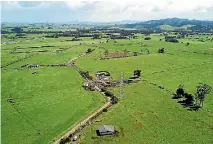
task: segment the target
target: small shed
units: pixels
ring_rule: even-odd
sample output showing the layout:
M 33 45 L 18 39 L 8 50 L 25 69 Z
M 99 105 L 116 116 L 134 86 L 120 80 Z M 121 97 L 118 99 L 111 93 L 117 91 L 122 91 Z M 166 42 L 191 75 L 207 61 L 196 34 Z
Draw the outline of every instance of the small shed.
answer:
M 115 131 L 113 126 L 111 125 L 102 125 L 98 128 L 98 132 L 100 136 L 109 135 L 115 135 Z

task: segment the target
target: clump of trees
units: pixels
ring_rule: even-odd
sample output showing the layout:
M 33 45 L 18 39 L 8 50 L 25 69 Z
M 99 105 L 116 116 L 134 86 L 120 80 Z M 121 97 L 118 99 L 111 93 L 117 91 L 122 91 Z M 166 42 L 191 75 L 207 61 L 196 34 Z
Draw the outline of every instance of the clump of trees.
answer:
M 194 99 L 193 95 L 186 92 L 185 93 L 184 86 L 185 85 L 179 85 L 178 89 L 177 87 L 176 93 L 173 98 L 176 99 L 177 99 L 183 98 L 184 100 L 180 102 L 182 103 L 186 106 L 190 106 L 193 105 Z
M 51 35 L 47 35 L 44 37 L 49 38 L 58 38 L 59 37 L 58 34 L 53 34 Z
M 23 29 L 20 27 L 13 27 L 15 28 L 11 29 L 12 32 L 19 33 L 23 32 Z
M 112 92 L 106 90 L 104 93 L 107 97 L 110 97 L 111 103 L 114 104 L 118 103 L 118 98 L 115 96 L 114 95 Z
M 145 37 L 144 40 L 151 40 L 151 37 Z
M 172 36 L 165 36 L 165 41 L 168 42 L 178 43 L 179 42 L 176 37 Z
M 158 51 L 158 53 L 162 53 L 163 55 L 164 51 L 165 53 L 164 48 L 160 48 Z
M 66 138 L 62 138 L 59 143 L 60 144 L 65 144 L 71 141 L 72 140 L 68 137 Z
M 101 39 L 101 36 L 98 34 L 94 34 L 93 37 L 93 39 Z
M 80 73 L 83 78 L 88 78 L 86 79 L 92 80 L 92 76 L 90 76 L 88 71 L 80 71 Z
M 191 110 L 192 109 L 198 110 L 198 108 L 202 108 L 203 106 L 204 101 L 206 97 L 210 92 L 211 91 L 211 87 L 206 84 L 200 83 L 196 86 L 197 88 L 197 90 L 194 97 L 193 95 L 186 92 L 185 93 L 184 87 L 183 85 L 179 85 L 179 86 L 176 91 L 176 93 L 173 97 L 173 99 L 178 99 L 182 98 L 184 100 L 178 102 L 181 103 L 185 106 L 190 106 Z

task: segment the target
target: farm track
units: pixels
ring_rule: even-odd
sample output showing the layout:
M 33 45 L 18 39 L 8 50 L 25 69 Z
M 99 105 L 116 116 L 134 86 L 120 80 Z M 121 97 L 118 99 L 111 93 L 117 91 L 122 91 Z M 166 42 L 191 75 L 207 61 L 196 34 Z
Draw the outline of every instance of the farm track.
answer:
M 72 136 L 77 133 L 83 128 L 90 124 L 94 118 L 96 118 L 98 115 L 102 113 L 103 109 L 108 108 L 112 106 L 110 99 L 108 99 L 108 100 L 105 104 L 94 111 L 87 116 L 82 120 L 78 122 L 75 124 L 65 132 L 63 133 L 58 137 L 57 137 L 55 141 L 53 141 L 53 144 L 59 144 L 61 138 L 64 138 Z M 86 55 L 88 54 L 84 53 L 80 55 L 79 56 L 72 59 L 67 63 L 65 64 L 55 64 L 39 65 L 42 67 L 72 67 L 77 71 L 78 71 L 80 75 L 80 71 L 83 71 L 76 65 L 72 65 L 72 61 L 73 62 Z M 177 70 L 185 69 L 194 67 L 206 65 L 212 63 L 201 63 L 203 64 L 188 66 L 186 67 L 176 68 L 160 71 L 151 73 L 151 74 L 155 74 Z M 142 80 L 145 81 L 149 84 L 156 87 L 156 88 L 161 89 L 165 91 L 171 95 L 174 94 L 171 90 L 168 89 L 163 86 L 160 86 L 147 80 Z M 34 128 L 37 133 L 38 131 L 34 126 L 29 123 L 29 122 L 19 110 L 16 111 L 26 120 L 27 124 L 28 123 Z M 91 46 L 96 47 L 101 49 L 103 48 L 104 50 L 104 47 L 102 47 L 90 44 L 85 44 L 85 46 Z M 210 113 L 213 113 L 213 112 L 207 109 L 202 109 Z M 98 91 L 104 95 L 104 94 L 99 91 L 97 87 L 96 89 Z M 78 46 L 80 45 L 75 45 L 72 47 Z M 1 67 L 7 69 L 6 67 Z M 127 57 L 123 57 L 121 58 L 125 58 Z M 17 69 L 19 68 L 15 68 L 13 69 Z M 28 58 L 27 56 L 26 60 Z M 22 59 L 25 60 L 25 58 Z M 19 62 L 18 60 L 17 62 Z M 13 62 L 12 64 L 14 64 Z M 87 78 L 86 80 L 88 80 Z
M 108 108 L 112 105 L 110 101 L 110 99 L 108 102 L 101 107 L 99 108 L 94 112 L 89 115 L 83 120 L 77 123 L 73 126 L 66 132 L 60 135 L 57 139 L 57 140 L 52 143 L 54 144 L 58 144 L 62 138 L 70 137 L 71 138 L 73 136 L 83 128 L 87 126 L 87 124 L 90 124 L 91 120 L 92 119 L 101 112 L 104 108 Z M 159 89 L 161 89 L 165 91 L 170 95 L 174 95 L 174 93 L 170 90 L 169 89 L 154 83 L 147 80 L 142 80 L 145 81 L 149 84 Z M 189 67 L 184 67 L 180 68 L 165 70 L 166 71 L 155 72 L 151 74 L 153 74 L 165 72 L 175 70 L 177 70 L 191 68 L 192 66 L 187 66 Z M 72 59 L 67 63 L 69 64 L 73 63 L 75 61 L 79 58 L 86 55 L 86 53 Z M 77 66 L 74 64 L 72 65 L 71 65 L 74 69 L 80 73 L 81 69 Z M 206 63 L 202 63 L 204 64 L 197 65 L 193 65 L 193 68 L 194 67 L 206 65 Z M 102 49 L 104 49 L 104 47 L 95 46 Z M 102 94 L 104 95 L 103 92 Z M 206 111 L 208 111 L 207 109 Z M 211 112 L 210 110 L 209 112 Z
M 98 116 L 102 113 L 104 109 L 107 109 L 112 106 L 112 104 L 110 98 L 108 98 L 106 103 L 102 106 L 97 109 L 87 116 L 82 120 L 73 125 L 69 130 L 63 133 L 54 140 L 53 141 L 52 143 L 55 144 L 59 144 L 61 139 L 64 138 L 70 137 L 70 138 L 80 131 L 88 125 Z M 69 61 L 66 65 L 71 66 L 82 76 L 81 73 L 82 70 L 77 65 L 73 64 L 72 63 L 76 61 L 78 59 L 88 54 L 85 53 L 80 54 L 79 56 L 74 58 Z M 101 94 L 105 96 L 106 95 L 102 92 L 101 91 L 98 87 L 99 86 L 95 86 L 95 89 Z M 86 80 L 89 81 L 90 81 L 90 80 L 85 77 Z
M 85 127 L 91 123 L 93 119 L 99 115 L 103 110 L 104 109 L 108 108 L 112 105 L 110 101 L 109 101 L 102 106 L 93 112 L 84 119 L 82 121 L 78 122 L 71 127 L 68 131 L 60 135 L 58 139 L 52 143 L 55 144 L 59 144 L 61 139 L 61 138 L 65 138 L 74 136 L 74 134 L 78 132 Z

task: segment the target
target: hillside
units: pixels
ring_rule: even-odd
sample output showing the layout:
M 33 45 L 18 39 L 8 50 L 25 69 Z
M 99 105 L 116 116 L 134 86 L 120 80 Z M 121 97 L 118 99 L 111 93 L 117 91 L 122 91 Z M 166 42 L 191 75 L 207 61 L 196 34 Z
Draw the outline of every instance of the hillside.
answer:
M 167 19 L 153 20 L 142 22 L 131 24 L 126 24 L 121 26 L 124 28 L 132 28 L 143 29 L 164 30 L 168 30 L 166 29 L 165 28 L 165 24 L 169 29 L 170 30 L 187 30 L 191 31 L 206 32 L 211 32 L 213 29 L 213 21 L 209 21 L 195 20 L 182 19 L 176 18 L 169 18 Z

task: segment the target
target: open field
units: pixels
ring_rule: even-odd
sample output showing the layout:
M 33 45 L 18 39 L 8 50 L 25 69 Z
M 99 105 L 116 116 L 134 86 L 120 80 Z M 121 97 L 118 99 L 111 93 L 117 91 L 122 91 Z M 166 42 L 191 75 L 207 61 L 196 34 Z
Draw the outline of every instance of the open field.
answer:
M 151 40 L 143 40 L 147 36 L 137 33 L 138 39 L 128 39 L 110 40 L 106 43 L 106 38 L 94 40 L 89 37 L 83 37 L 81 41 L 69 41 L 74 37 L 45 38 L 40 34 L 29 34 L 25 37 L 30 38 L 35 37 L 30 41 L 25 41 L 24 38 L 14 40 L 18 43 L 12 44 L 6 44 L 1 46 L 2 56 L 2 61 L 1 65 L 4 66 L 11 62 L 18 61 L 2 68 L 2 143 L 44 144 L 49 142 L 72 126 L 74 124 L 105 103 L 105 98 L 96 91 L 92 92 L 82 89 L 83 78 L 71 67 L 42 67 L 35 69 L 26 68 L 20 69 L 22 65 L 29 64 L 65 64 L 90 48 L 96 50 L 91 53 L 77 60 L 76 65 L 87 71 L 94 77 L 97 71 L 109 71 L 114 80 L 120 80 L 120 75 L 122 71 L 126 80 L 133 75 L 133 71 L 137 69 L 141 70 L 142 77 L 139 83 L 124 86 L 124 96 L 119 98 L 119 88 L 110 88 L 120 100 L 118 104 L 114 105 L 105 113 L 97 118 L 93 124 L 83 129 L 81 137 L 79 142 L 87 144 L 94 143 L 117 143 L 121 144 L 138 143 L 178 143 L 191 143 L 189 144 L 211 143 L 213 135 L 213 91 L 208 95 L 204 102 L 204 107 L 198 111 L 189 111 L 181 106 L 176 100 L 173 100 L 171 95 L 164 90 L 149 84 L 150 82 L 164 87 L 175 93 L 179 84 L 184 84 L 184 88 L 188 93 L 195 94 L 196 90 L 196 85 L 201 82 L 213 87 L 213 41 L 207 40 L 206 36 L 196 35 L 189 37 L 179 39 L 179 43 L 169 43 L 164 41 L 164 36 L 157 34 L 151 34 Z M 119 132 L 118 136 L 112 137 L 97 137 L 95 131 L 101 124 L 112 124 Z M 104 57 L 104 48 L 108 49 L 109 53 L 115 54 L 126 50 L 130 53 L 137 52 L 150 51 L 148 55 L 144 54 L 125 58 L 116 58 L 105 60 L 100 60 L 100 57 Z M 158 54 L 157 52 L 160 47 L 165 49 L 165 54 Z M 15 104 L 12 104 L 7 101 L 9 97 L 14 98 Z M 56 53 L 60 48 L 65 50 L 59 53 Z M 205 42 L 199 41 L 199 37 L 206 40 Z M 36 52 L 39 50 L 48 50 L 45 52 Z M 13 52 L 24 52 L 28 53 L 10 53 Z M 32 55 L 31 57 L 24 59 L 28 55 Z M 36 76 L 31 73 L 37 72 Z M 213 36 L 208 36 L 212 40 Z M 187 41 L 191 44 L 186 45 Z M 9 39 L 3 39 L 5 42 Z
M 212 116 L 213 115 L 201 110 L 197 112 L 190 112 L 182 108 L 182 106 L 178 105 L 175 100 L 171 100 L 171 96 L 170 96 L 162 90 L 157 89 L 157 88 L 150 85 L 145 82 L 140 83 L 132 85 L 125 87 L 124 95 L 122 100 L 108 112 L 99 117 L 94 124 L 86 128 L 80 140 L 80 143 L 85 144 L 108 144 L 106 143 L 115 144 L 113 143 L 127 144 L 131 143 L 136 144 L 149 144 L 156 143 L 154 144 L 170 143 L 174 144 L 185 143 L 195 144 L 206 143 L 211 143 L 213 134 L 212 131 L 212 125 L 213 121 Z M 111 124 L 115 126 L 115 129 L 119 131 L 119 135 L 114 137 L 108 136 L 104 137 L 98 137 L 95 132 L 98 127 L 103 124 Z M 115 90 L 117 95 L 119 94 L 118 90 Z
M 92 125 L 85 129 L 81 138 L 80 143 L 162 143 L 211 143 L 213 134 L 212 127 L 213 119 L 212 114 L 207 112 L 206 109 L 207 109 L 213 112 L 213 105 L 212 101 L 213 97 L 213 91 L 207 97 L 204 104 L 204 108 L 198 112 L 189 112 L 174 100 L 172 100 L 172 96 L 157 88 L 149 85 L 147 82 L 143 82 L 130 86 L 126 86 L 124 96 L 118 105 L 114 106 L 110 111 L 102 116 Z M 181 43 L 177 44 L 168 43 L 159 41 L 160 37 L 154 36 L 151 41 L 142 41 L 142 43 L 148 45 L 146 48 L 150 50 L 151 54 L 134 57 L 97 61 L 98 52 L 87 56 L 77 61 L 78 65 L 88 70 L 92 73 L 99 70 L 108 70 L 112 75 L 114 79 L 120 79 L 120 73 L 123 72 L 125 78 L 130 77 L 135 69 L 139 69 L 142 70 L 142 79 L 163 86 L 171 91 L 175 92 L 179 84 L 183 84 L 186 91 L 193 94 L 196 92 L 196 85 L 201 82 L 213 86 L 213 71 L 212 67 L 213 63 L 213 53 L 208 49 L 212 46 L 212 42 L 203 43 L 190 41 L 190 45 L 188 47 Z M 115 126 L 120 133 L 117 137 L 97 137 L 95 131 L 101 124 L 111 124 Z M 132 46 L 117 47 L 113 45 L 113 41 L 109 42 L 106 46 L 110 51 L 114 51 L 126 49 L 133 51 L 140 51 L 140 47 L 136 45 L 138 40 L 129 42 L 130 41 L 117 40 L 117 43 L 125 44 L 126 43 L 132 43 Z M 159 47 L 165 47 L 165 54 L 158 54 L 156 53 Z M 189 41 L 185 39 L 181 39 L 185 43 Z M 118 91 L 115 95 L 119 95 Z
M 58 41 L 54 43 L 46 42 L 48 43 L 39 43 L 36 41 L 32 43 L 24 43 L 4 45 L 2 47 L 2 66 L 8 63 L 32 54 L 10 54 L 14 47 L 20 46 L 26 49 L 34 50 L 34 48 L 28 48 L 33 46 L 54 45 L 55 47 L 48 47 L 48 49 L 54 50 L 55 48 L 68 47 L 67 51 L 60 53 L 36 53 L 31 57 L 22 61 L 12 64 L 3 69 L 2 70 L 2 143 L 27 143 L 25 144 L 34 143 L 47 143 L 81 119 L 86 115 L 100 106 L 105 102 L 104 98 L 96 92 L 86 92 L 81 86 L 83 81 L 80 75 L 71 67 L 57 68 L 50 68 L 28 69 L 17 70 L 13 68 L 19 68 L 25 64 L 61 64 L 66 63 L 71 59 L 86 51 L 87 47 L 83 46 L 74 47 L 75 43 L 69 42 L 65 43 Z M 9 97 L 14 98 L 15 104 L 11 104 L 7 101 Z M 33 75 L 32 72 L 37 72 L 37 75 Z

